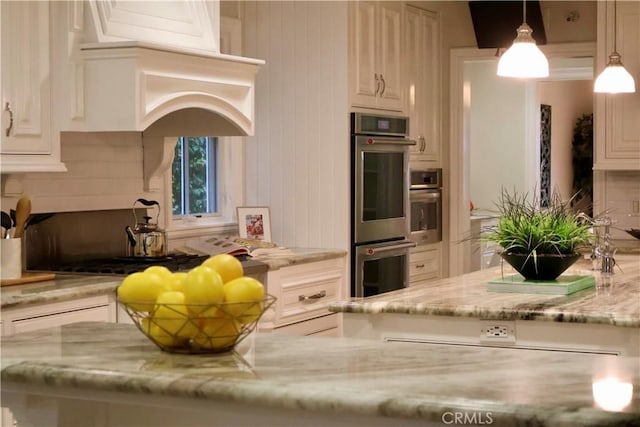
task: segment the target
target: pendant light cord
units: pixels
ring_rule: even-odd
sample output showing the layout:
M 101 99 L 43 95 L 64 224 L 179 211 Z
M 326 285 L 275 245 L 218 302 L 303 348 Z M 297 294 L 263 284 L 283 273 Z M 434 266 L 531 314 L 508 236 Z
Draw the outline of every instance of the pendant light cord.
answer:
M 614 0 L 614 52 L 617 52 L 617 0 Z
M 523 0 L 523 23 L 526 23 L 526 0 Z

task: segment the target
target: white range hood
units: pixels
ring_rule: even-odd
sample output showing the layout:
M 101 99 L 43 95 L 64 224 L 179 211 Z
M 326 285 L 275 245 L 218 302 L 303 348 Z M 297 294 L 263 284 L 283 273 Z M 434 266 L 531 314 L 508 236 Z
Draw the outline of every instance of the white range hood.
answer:
M 254 79 L 263 61 L 233 56 L 173 49 L 142 42 L 112 42 L 83 45 L 81 49 L 85 70 L 85 128 L 92 131 L 150 131 L 155 134 L 159 128 L 165 136 L 198 135 L 253 135 L 254 103 Z
M 252 135 L 254 130 L 254 116 L 255 76 L 265 61 L 220 53 L 220 22 L 218 2 L 193 0 L 145 1 L 90 0 L 80 12 L 84 22 L 83 36 L 79 48 L 83 85 L 83 105 L 74 130 L 97 132 L 137 131 L 159 136 L 213 135 L 217 136 L 240 135 Z

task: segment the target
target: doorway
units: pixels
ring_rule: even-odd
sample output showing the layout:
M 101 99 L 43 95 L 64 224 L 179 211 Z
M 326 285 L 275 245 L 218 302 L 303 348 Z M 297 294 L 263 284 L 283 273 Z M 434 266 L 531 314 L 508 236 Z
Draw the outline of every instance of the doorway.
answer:
M 481 154 L 486 164 L 484 181 L 488 181 L 486 174 L 492 177 L 502 174 L 502 178 L 491 181 L 491 192 L 507 180 L 507 187 L 527 191 L 540 185 L 540 98 L 537 81 L 499 81 L 500 87 L 491 89 L 490 84 L 485 88 L 489 96 L 495 96 L 510 89 L 511 94 L 519 93 L 518 107 L 507 107 L 503 104 L 489 105 L 482 109 L 488 114 L 482 119 L 474 116 L 471 109 L 472 79 L 469 73 L 475 69 L 496 69 L 497 60 L 492 49 L 463 48 L 451 50 L 450 99 L 451 114 L 450 133 L 450 165 L 449 248 L 449 276 L 463 275 L 470 259 L 470 222 L 471 182 L 480 181 L 472 176 L 472 125 L 480 120 L 493 120 L 492 124 L 481 122 L 483 128 L 489 135 L 489 141 L 495 145 L 494 149 L 500 151 L 500 143 L 492 142 L 498 134 L 509 128 L 509 146 L 502 142 L 502 147 L 514 152 L 500 156 L 488 154 L 485 149 Z M 595 43 L 546 45 L 542 47 L 550 62 L 550 76 L 547 80 L 592 80 L 594 71 Z M 509 175 L 514 169 L 519 171 L 517 178 Z

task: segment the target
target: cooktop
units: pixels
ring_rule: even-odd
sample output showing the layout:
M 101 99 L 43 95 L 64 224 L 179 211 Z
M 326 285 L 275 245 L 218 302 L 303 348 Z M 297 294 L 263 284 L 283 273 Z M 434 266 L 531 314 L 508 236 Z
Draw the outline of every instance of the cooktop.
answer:
M 92 259 L 53 265 L 38 269 L 64 273 L 100 274 L 105 275 L 126 275 L 143 270 L 150 266 L 155 265 L 165 266 L 172 271 L 186 271 L 201 264 L 204 260 L 208 258 L 208 255 L 176 254 L 163 257 L 119 257 Z M 242 256 L 237 258 L 242 260 Z

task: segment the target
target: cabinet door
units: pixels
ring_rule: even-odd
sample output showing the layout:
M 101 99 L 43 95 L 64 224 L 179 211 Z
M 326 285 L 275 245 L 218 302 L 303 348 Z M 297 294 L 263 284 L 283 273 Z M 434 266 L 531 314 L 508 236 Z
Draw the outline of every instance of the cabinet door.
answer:
M 386 109 L 397 110 L 402 110 L 402 93 L 401 62 L 401 26 L 402 2 L 385 2 L 378 4 L 379 8 L 379 25 L 377 33 L 378 41 L 376 53 L 378 58 L 378 69 L 380 84 L 378 106 Z
M 411 162 L 419 161 L 439 162 L 440 150 L 439 107 L 439 99 L 438 80 L 439 76 L 438 57 L 439 53 L 438 22 L 436 14 L 407 5 L 405 13 L 403 29 L 405 34 L 403 55 L 406 72 L 404 77 L 406 89 L 406 109 L 410 119 L 411 138 L 416 141 L 416 146 L 410 146 Z
M 640 105 L 640 2 L 632 1 L 620 1 L 617 5 L 617 25 L 614 29 L 614 4 L 610 2 L 598 2 L 598 19 L 599 29 L 598 40 L 606 40 L 598 46 L 599 66 L 597 73 L 601 72 L 609 55 L 613 50 L 614 40 L 616 37 L 617 49 L 627 70 L 635 78 L 636 92 L 631 94 L 597 95 L 595 169 L 626 170 L 640 170 Z
M 393 2 L 357 1 L 350 3 L 350 34 L 349 47 L 350 63 L 349 67 L 351 99 L 351 106 L 399 111 L 403 109 L 402 98 L 403 94 L 401 69 L 401 28 L 402 2 Z
M 350 3 L 351 62 L 350 69 L 352 93 L 352 104 L 363 106 L 375 105 L 379 84 L 376 66 L 376 3 L 371 1 L 359 1 Z
M 50 72 L 49 3 L 45 1 L 3 1 L 0 6 L 1 10 L 2 119 L 1 154 L 49 154 L 51 150 L 51 114 L 50 99 L 51 91 Z

